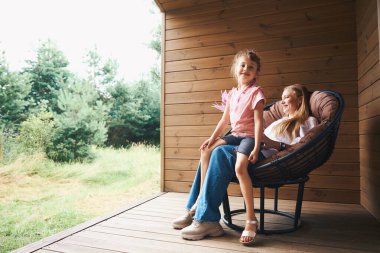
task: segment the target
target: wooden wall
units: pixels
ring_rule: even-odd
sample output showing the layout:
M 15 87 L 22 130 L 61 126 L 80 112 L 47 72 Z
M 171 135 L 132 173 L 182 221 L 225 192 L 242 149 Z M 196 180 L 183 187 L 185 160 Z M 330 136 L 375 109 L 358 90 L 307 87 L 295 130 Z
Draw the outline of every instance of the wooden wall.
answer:
M 357 34 L 358 62 L 359 124 L 360 160 L 360 185 L 361 193 L 360 202 L 365 207 L 380 221 L 380 79 L 379 56 L 379 24 L 378 20 L 379 6 L 380 1 L 372 0 L 359 0 L 357 3 Z
M 357 50 L 355 26 L 355 2 L 351 0 L 289 0 L 285 1 L 265 0 L 248 1 L 244 0 L 212 0 L 202 1 L 182 9 L 170 10 L 170 6 L 187 2 L 162 0 L 162 4 L 164 11 L 163 60 L 162 121 L 161 136 L 163 179 L 163 191 L 186 192 L 190 189 L 200 154 L 198 149 L 201 142 L 210 135 L 221 116 L 220 112 L 210 106 L 215 102 L 220 100 L 220 91 L 234 87 L 234 81 L 230 78 L 229 69 L 233 55 L 242 48 L 254 48 L 259 52 L 263 63 L 259 81 L 269 101 L 279 100 L 284 86 L 296 83 L 305 84 L 310 90 L 331 89 L 342 93 L 346 102 L 346 106 L 336 148 L 330 160 L 322 167 L 313 172 L 310 180 L 306 185 L 305 200 L 348 203 L 359 203 L 360 195 L 359 148 L 358 125 Z M 295 187 L 286 187 L 280 191 L 280 198 L 295 198 Z M 239 194 L 239 186 L 233 185 L 229 191 L 234 194 Z

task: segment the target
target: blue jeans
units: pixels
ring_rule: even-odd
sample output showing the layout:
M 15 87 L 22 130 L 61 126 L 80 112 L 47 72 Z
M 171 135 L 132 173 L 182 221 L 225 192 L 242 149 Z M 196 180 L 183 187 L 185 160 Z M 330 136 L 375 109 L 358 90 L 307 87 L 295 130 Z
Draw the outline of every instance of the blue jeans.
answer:
M 203 188 L 201 194 L 200 191 L 201 174 L 200 163 L 197 170 L 197 171 L 190 193 L 186 208 L 189 209 L 193 206 L 197 199 L 200 193 L 200 196 L 194 219 L 200 221 L 219 222 L 221 216 L 219 208 L 225 196 L 230 181 L 236 176 L 235 172 L 236 154 L 235 150 L 237 146 L 229 145 L 221 145 L 213 150 L 211 155 L 208 169 L 205 178 Z M 254 165 L 250 163 L 248 167 L 249 173 L 252 179 L 252 172 Z M 264 159 L 264 157 L 260 151 L 259 160 Z

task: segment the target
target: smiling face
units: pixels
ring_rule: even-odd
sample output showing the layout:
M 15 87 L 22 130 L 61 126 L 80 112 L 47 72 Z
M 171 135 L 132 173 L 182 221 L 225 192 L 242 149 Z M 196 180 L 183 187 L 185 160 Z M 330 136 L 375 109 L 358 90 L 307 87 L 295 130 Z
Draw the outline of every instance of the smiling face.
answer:
M 239 85 L 248 85 L 257 75 L 257 63 L 253 61 L 247 56 L 244 55 L 239 58 L 238 63 L 236 67 L 236 75 L 238 79 Z
M 282 100 L 281 103 L 283 107 L 283 110 L 284 114 L 289 116 L 290 117 L 297 111 L 300 106 L 302 102 L 302 96 L 297 97 L 297 95 L 295 91 L 289 88 L 286 88 L 283 92 L 282 96 Z

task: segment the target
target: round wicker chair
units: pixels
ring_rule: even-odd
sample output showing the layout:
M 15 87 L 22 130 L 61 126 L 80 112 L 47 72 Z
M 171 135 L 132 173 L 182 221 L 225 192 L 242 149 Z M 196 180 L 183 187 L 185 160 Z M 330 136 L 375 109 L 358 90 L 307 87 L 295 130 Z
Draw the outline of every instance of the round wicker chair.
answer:
M 308 174 L 313 170 L 319 167 L 327 161 L 333 152 L 341 118 L 344 106 L 344 101 L 340 93 L 332 91 L 314 91 L 310 97 L 310 104 L 312 115 L 318 119 L 319 124 L 310 131 L 296 144 L 256 164 L 254 168 L 254 173 L 253 186 L 260 189 L 260 208 L 254 210 L 260 213 L 260 219 L 258 233 L 265 234 L 274 234 L 291 232 L 297 230 L 301 225 L 301 212 L 304 188 L 305 183 L 309 180 Z M 280 187 L 288 184 L 298 184 L 298 191 L 295 210 L 294 214 L 278 210 L 278 192 Z M 232 216 L 245 212 L 245 208 L 234 210 L 230 210 L 228 194 L 226 194 L 223 204 L 224 213 L 223 220 L 226 225 L 232 229 L 242 231 L 243 227 L 233 223 Z M 278 101 L 265 107 L 264 116 L 264 128 L 283 116 L 281 102 Z M 286 225 L 276 229 L 265 229 L 264 213 L 269 213 L 275 215 L 279 215 L 291 220 L 292 226 Z M 274 188 L 274 202 L 273 209 L 265 209 L 264 205 L 265 195 L 265 188 Z M 232 181 L 238 183 L 237 178 Z

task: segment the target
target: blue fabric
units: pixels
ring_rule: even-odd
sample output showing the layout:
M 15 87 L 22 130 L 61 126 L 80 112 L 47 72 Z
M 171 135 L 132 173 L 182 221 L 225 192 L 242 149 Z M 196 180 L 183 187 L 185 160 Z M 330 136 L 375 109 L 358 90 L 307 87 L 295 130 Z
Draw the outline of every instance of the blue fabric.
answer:
M 196 211 L 194 219 L 200 221 L 217 222 L 220 220 L 221 216 L 219 208 L 225 196 L 230 181 L 236 176 L 235 172 L 236 154 L 236 146 L 232 145 L 223 145 L 214 149 L 211 155 L 209 165 L 204 182 L 203 190 L 202 190 Z M 187 209 L 191 209 L 198 197 L 200 188 L 201 174 L 200 163 L 188 198 Z M 254 165 L 250 164 L 248 168 L 250 172 L 252 172 Z M 261 152 L 260 153 L 259 160 L 264 158 Z M 250 174 L 252 178 L 252 173 Z

